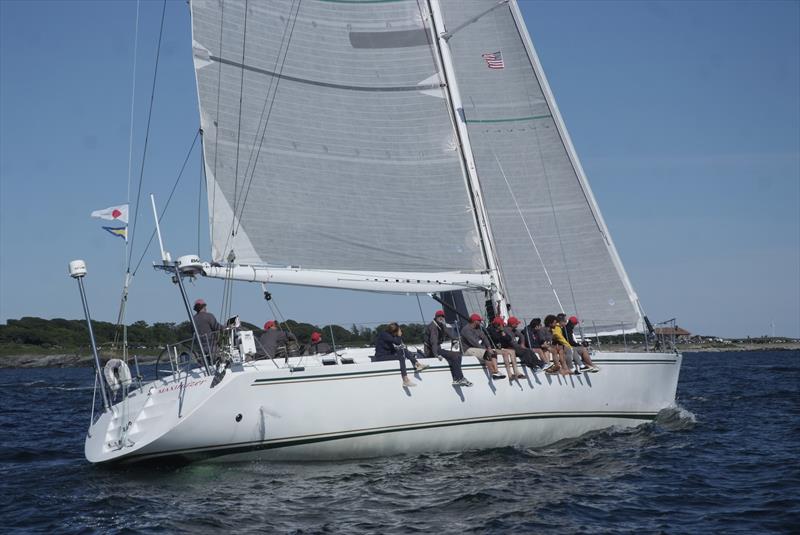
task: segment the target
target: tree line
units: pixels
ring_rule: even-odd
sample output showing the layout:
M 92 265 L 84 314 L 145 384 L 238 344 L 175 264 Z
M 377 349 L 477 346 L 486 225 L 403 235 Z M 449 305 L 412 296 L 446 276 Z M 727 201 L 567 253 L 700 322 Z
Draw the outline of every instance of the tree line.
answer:
M 9 319 L 5 325 L 0 325 L 0 346 L 32 346 L 48 350 L 89 348 L 88 329 L 85 320 L 49 319 L 34 317 L 24 317 L 19 319 Z M 334 343 L 338 346 L 365 346 L 374 344 L 375 335 L 387 325 L 379 325 L 374 328 L 352 325 L 350 329 L 337 325 L 328 325 L 320 326 L 288 319 L 281 327 L 292 332 L 302 344 L 309 340 L 312 332 L 320 332 L 327 343 Z M 136 321 L 127 326 L 128 347 L 134 349 L 157 349 L 169 344 L 192 338 L 192 330 L 189 321 L 178 323 L 161 322 L 150 324 L 144 321 Z M 92 325 L 97 344 L 103 348 L 111 348 L 115 340 L 121 346 L 122 330 L 115 323 L 93 320 Z M 425 325 L 418 324 L 403 324 L 404 340 L 408 343 L 421 343 Z M 263 332 L 261 327 L 242 321 L 242 329 L 251 330 L 258 336 Z

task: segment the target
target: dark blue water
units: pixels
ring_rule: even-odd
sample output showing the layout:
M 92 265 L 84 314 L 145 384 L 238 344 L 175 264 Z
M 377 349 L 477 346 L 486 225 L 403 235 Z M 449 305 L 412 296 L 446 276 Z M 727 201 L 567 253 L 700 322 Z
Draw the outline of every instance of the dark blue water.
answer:
M 632 430 L 600 432 L 538 450 L 513 448 L 452 454 L 435 454 L 353 462 L 275 464 L 271 463 L 199 464 L 181 467 L 109 469 L 92 467 L 83 459 L 83 439 L 89 417 L 92 377 L 91 369 L 46 369 L 0 370 L 0 530 L 27 532 L 215 532 L 219 530 L 340 533 L 409 532 L 693 532 L 800 532 L 800 353 L 796 352 L 686 354 L 678 394 L 678 409 L 663 412 L 656 422 Z

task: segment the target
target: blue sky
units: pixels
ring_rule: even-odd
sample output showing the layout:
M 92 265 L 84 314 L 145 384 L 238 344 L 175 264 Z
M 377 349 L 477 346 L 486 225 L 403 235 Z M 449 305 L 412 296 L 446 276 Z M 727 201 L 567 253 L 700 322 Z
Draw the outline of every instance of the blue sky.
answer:
M 787 1 L 688 2 L 520 1 L 521 8 L 566 123 L 621 256 L 646 311 L 654 321 L 675 317 L 692 332 L 733 336 L 768 334 L 773 320 L 776 333 L 800 337 L 800 3 Z M 128 148 L 136 2 L 8 1 L 0 2 L 0 321 L 27 315 L 76 318 L 82 316 L 75 283 L 65 275 L 68 260 L 84 257 L 91 271 L 86 283 L 94 318 L 114 321 L 123 277 L 122 241 L 105 233 L 88 212 L 124 201 L 127 196 Z M 164 203 L 199 125 L 191 57 L 188 7 L 184 1 L 168 2 L 142 199 L 151 191 Z M 275 286 L 272 293 L 285 316 L 311 322 L 348 324 L 421 319 L 416 298 Z M 158 257 L 154 247 L 146 256 L 131 289 L 128 320 L 179 321 L 185 319 L 176 290 L 166 278 L 148 266 Z M 138 177 L 162 3 L 149 1 L 141 4 L 134 130 L 134 178 Z M 167 246 L 174 254 L 197 251 L 199 156 L 195 151 L 163 224 Z M 240 283 L 235 292 L 234 308 L 244 319 L 258 323 L 271 318 L 257 286 Z M 193 297 L 204 296 L 217 311 L 222 294 L 220 281 L 200 281 L 189 289 Z M 153 227 L 148 205 L 143 202 L 133 255 L 138 259 Z M 209 256 L 207 226 L 199 233 L 201 255 Z M 432 300 L 421 299 L 426 316 L 436 307 Z

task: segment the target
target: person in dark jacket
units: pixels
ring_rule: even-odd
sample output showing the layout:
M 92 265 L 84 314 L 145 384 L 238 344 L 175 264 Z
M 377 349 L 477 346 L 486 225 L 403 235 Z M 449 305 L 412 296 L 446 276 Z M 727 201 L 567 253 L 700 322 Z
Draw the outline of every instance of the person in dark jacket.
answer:
M 559 314 L 558 318 L 564 328 L 567 340 L 573 348 L 580 356 L 584 364 L 581 366 L 580 371 L 595 373 L 601 369 L 595 365 L 591 359 L 588 349 L 584 346 L 576 341 L 574 337 L 574 331 L 575 327 L 579 322 L 576 316 L 572 316 L 567 320 L 565 315 Z
M 544 366 L 543 362 L 532 349 L 528 347 L 524 335 L 518 328 L 521 323 L 517 317 L 510 316 L 504 331 L 510 340 L 510 346 L 514 351 L 522 364 L 533 370 Z
M 492 348 L 492 344 L 484 333 L 481 326 L 482 318 L 479 314 L 471 314 L 469 323 L 463 327 L 460 334 L 462 351 L 464 354 L 476 357 L 489 371 L 493 379 L 502 379 L 507 377 L 499 372 L 497 364 L 497 356 L 498 352 Z
M 321 333 L 317 332 L 313 332 L 310 338 L 310 342 L 307 346 L 304 352 L 305 355 L 328 354 L 332 352 L 331 346 L 328 344 L 322 341 L 322 337 Z
M 462 371 L 461 366 L 462 355 L 458 352 L 446 350 L 441 347 L 442 343 L 447 340 L 452 340 L 455 338 L 445 322 L 445 316 L 444 311 L 438 310 L 435 314 L 434 320 L 426 327 L 424 343 L 425 356 L 430 358 L 434 357 L 443 358 L 447 361 L 453 380 L 453 386 L 459 386 L 469 387 L 473 384 L 465 378 Z
M 206 355 L 213 361 L 212 355 L 216 350 L 218 333 L 224 329 L 217 321 L 214 315 L 207 311 L 207 305 L 203 299 L 197 299 L 194 304 L 194 309 L 195 313 L 193 320 L 200 338 L 200 342 Z
M 264 325 L 264 332 L 259 338 L 260 349 L 256 355 L 256 359 L 275 358 L 280 345 L 285 344 L 290 340 L 296 342 L 297 340 L 294 334 L 278 329 L 277 323 L 273 320 L 269 320 Z
M 550 343 L 543 338 L 544 333 L 544 329 L 542 325 L 541 318 L 534 318 L 523 331 L 523 336 L 527 347 L 535 353 L 544 364 L 543 370 L 547 372 L 556 364 L 550 352 Z
M 515 350 L 513 349 L 511 337 L 505 332 L 505 321 L 501 316 L 497 316 L 493 320 L 488 330 L 490 338 L 494 344 L 496 349 L 503 357 L 504 365 L 510 381 L 525 378 L 524 374 L 520 373 L 517 363 L 517 356 Z
M 397 360 L 399 363 L 401 375 L 404 387 L 412 387 L 417 385 L 408 378 L 405 359 L 410 360 L 418 372 L 428 368 L 428 365 L 418 361 L 413 353 L 406 348 L 402 340 L 402 330 L 398 324 L 394 322 L 388 325 L 385 330 L 381 331 L 378 335 L 376 341 L 374 361 L 382 361 Z

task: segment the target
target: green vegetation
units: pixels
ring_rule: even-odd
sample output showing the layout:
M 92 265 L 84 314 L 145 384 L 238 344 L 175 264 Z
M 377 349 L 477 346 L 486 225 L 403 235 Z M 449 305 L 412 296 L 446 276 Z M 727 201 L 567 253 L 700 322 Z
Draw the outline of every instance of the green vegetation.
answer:
M 89 351 L 89 337 L 86 322 L 81 320 L 54 319 L 50 320 L 34 317 L 24 317 L 20 319 L 9 319 L 6 325 L 0 325 L 0 355 L 39 354 L 71 354 Z M 157 354 L 164 345 L 192 338 L 190 322 L 174 323 L 155 323 L 151 325 L 143 321 L 138 321 L 128 325 L 128 342 L 132 352 L 139 352 L 143 354 Z M 331 332 L 337 346 L 366 346 L 371 345 L 377 332 L 386 326 L 380 325 L 374 329 L 353 325 L 349 330 L 338 325 L 320 326 L 289 320 L 282 326 L 295 334 L 302 343 L 308 341 L 312 332 L 317 331 L 321 332 L 325 341 L 331 343 Z M 116 339 L 119 346 L 123 331 L 111 322 L 93 321 L 92 324 L 98 346 L 105 350 L 112 350 Z M 403 325 L 404 340 L 409 343 L 421 343 L 424 326 L 419 324 Z M 263 331 L 255 325 L 243 322 L 243 328 L 253 330 L 258 337 Z

